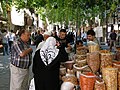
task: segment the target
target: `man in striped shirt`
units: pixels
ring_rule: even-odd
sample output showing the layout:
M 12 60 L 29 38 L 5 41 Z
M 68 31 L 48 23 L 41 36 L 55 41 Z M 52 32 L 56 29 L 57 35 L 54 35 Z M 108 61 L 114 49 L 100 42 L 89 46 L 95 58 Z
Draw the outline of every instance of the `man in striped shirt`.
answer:
M 30 37 L 30 32 L 27 30 L 23 29 L 21 30 L 20 30 L 19 34 L 20 36 L 18 40 L 16 41 L 14 41 L 11 51 L 11 60 L 10 69 L 11 73 L 10 86 L 10 90 L 28 90 L 28 84 L 29 72 L 29 68 L 31 64 L 32 54 L 32 47 L 31 49 L 27 43 L 29 41 Z

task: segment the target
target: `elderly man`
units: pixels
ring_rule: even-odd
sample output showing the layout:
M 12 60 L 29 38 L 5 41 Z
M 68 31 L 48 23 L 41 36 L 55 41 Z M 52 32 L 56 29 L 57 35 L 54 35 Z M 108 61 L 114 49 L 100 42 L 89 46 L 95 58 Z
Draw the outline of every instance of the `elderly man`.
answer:
M 30 37 L 30 32 L 24 29 L 22 31 L 21 29 L 19 33 L 20 37 L 17 41 L 14 42 L 12 47 L 11 50 L 11 59 L 10 64 L 11 62 L 10 67 L 11 74 L 10 85 L 10 90 L 28 90 L 28 84 L 29 72 L 29 68 L 31 64 L 32 54 L 32 47 L 31 49 L 27 43 L 29 41 Z
M 40 49 L 41 49 L 41 48 L 44 44 L 47 38 L 51 36 L 53 34 L 51 32 L 48 31 L 44 32 L 43 36 L 44 40 L 45 41 L 40 42 L 37 47 L 36 50 L 36 51 Z

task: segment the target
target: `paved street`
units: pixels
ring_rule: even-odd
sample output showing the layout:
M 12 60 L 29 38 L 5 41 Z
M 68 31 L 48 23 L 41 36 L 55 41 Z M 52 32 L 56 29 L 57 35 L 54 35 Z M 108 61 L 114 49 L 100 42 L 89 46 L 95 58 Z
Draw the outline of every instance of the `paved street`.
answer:
M 1 55 L 0 56 L 0 90 L 9 90 L 10 76 L 9 61 L 10 63 L 10 56 L 6 55 L 5 56 Z M 32 76 L 31 70 L 30 73 L 30 80 Z M 31 46 L 33 49 L 35 52 L 35 47 L 33 46 Z M 34 51 L 33 54 L 34 56 Z
M 0 90 L 9 90 L 9 80 L 10 82 L 9 78 L 10 74 L 9 71 L 10 73 L 9 68 L 9 58 L 8 60 L 9 56 L 4 56 L 0 55 Z

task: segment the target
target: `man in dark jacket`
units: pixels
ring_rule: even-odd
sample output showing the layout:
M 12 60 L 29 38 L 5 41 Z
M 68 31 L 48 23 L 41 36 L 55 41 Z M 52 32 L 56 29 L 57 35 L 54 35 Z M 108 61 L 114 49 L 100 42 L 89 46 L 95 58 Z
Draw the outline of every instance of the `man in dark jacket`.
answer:
M 112 50 L 113 45 L 115 47 L 116 46 L 116 42 L 117 34 L 116 35 L 115 30 L 112 30 L 111 34 L 110 35 L 110 50 Z
M 34 42 L 36 46 L 37 47 L 39 43 L 43 41 L 44 40 L 43 36 L 40 31 L 38 31 L 36 37 L 35 38 L 35 42 Z

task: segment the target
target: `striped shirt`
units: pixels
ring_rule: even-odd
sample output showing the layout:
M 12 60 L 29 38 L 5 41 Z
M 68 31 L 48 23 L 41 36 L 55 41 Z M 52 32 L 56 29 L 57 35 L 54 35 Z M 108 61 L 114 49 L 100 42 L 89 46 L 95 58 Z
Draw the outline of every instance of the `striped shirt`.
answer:
M 28 67 L 31 65 L 32 53 L 30 53 L 23 57 L 20 57 L 20 53 L 21 53 L 25 50 L 29 48 L 30 48 L 30 46 L 22 41 L 23 40 L 19 39 L 13 43 L 11 54 L 11 64 L 15 65 L 14 66 L 24 69 L 30 68 Z

